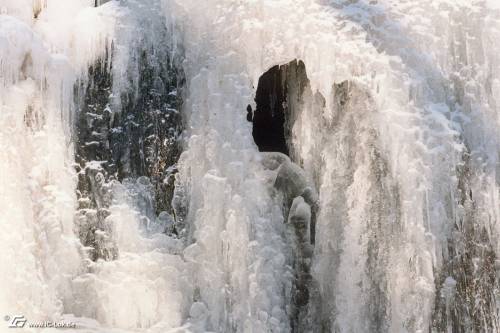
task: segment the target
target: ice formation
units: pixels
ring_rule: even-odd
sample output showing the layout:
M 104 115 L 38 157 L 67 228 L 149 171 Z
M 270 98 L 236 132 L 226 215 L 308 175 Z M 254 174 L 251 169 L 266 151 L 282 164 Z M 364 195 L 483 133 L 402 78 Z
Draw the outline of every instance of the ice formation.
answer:
M 81 332 L 500 332 L 500 78 L 500 4 L 495 0 L 115 0 L 0 0 L 0 222 L 4 228 L 0 238 L 0 315 L 24 315 L 29 321 L 72 321 Z M 53 332 L 58 330 L 26 327 L 27 332 Z M 276 121 L 278 126 L 262 126 L 262 119 Z M 279 137 L 278 147 L 265 141 Z M 0 331 L 10 331 L 6 320 Z

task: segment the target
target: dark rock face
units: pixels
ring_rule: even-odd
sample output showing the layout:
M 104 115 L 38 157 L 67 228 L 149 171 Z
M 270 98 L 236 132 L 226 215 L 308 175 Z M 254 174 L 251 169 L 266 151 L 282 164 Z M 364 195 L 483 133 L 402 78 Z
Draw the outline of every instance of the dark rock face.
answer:
M 463 157 L 463 165 L 458 168 L 459 179 L 458 186 L 458 206 L 461 211 L 457 216 L 451 237 L 447 241 L 448 245 L 445 254 L 446 260 L 440 273 L 436 278 L 436 292 L 435 307 L 433 315 L 433 329 L 440 332 L 451 328 L 452 332 L 493 332 L 500 327 L 500 323 L 494 314 L 498 313 L 496 295 L 500 294 L 500 278 L 494 263 L 498 262 L 493 245 L 489 236 L 490 232 L 485 227 L 478 223 L 482 212 L 478 210 L 471 188 L 474 177 L 470 167 L 470 153 L 466 152 Z
M 140 55 L 136 89 L 129 89 L 120 96 L 121 110 L 113 110 L 112 97 L 112 64 L 107 56 L 97 61 L 88 71 L 88 81 L 82 81 L 74 88 L 78 107 L 75 127 L 75 143 L 78 178 L 78 189 L 79 209 L 77 215 L 80 237 L 84 245 L 92 248 L 89 255 L 93 261 L 102 258 L 108 260 L 115 258 L 118 254 L 110 236 L 111 228 L 106 221 L 108 210 L 112 200 L 111 190 L 113 182 L 147 177 L 152 186 L 155 200 L 151 205 L 152 215 L 167 211 L 170 215 L 173 211 L 171 206 L 174 184 L 175 164 L 181 152 L 179 138 L 182 131 L 182 118 L 179 111 L 181 101 L 177 92 L 182 83 L 182 73 L 178 72 L 168 59 L 156 59 L 154 54 L 143 51 Z

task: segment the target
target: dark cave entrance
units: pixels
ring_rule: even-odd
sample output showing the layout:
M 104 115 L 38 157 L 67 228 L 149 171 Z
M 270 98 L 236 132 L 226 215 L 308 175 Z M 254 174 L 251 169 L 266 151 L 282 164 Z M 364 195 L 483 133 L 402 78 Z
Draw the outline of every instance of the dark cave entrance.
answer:
M 300 110 L 303 95 L 309 85 L 309 81 L 307 77 L 305 65 L 301 60 L 294 60 L 289 63 L 282 65 L 277 65 L 271 68 L 263 74 L 259 79 L 255 97 L 256 109 L 252 112 L 251 107 L 248 108 L 248 120 L 253 122 L 253 127 L 252 134 L 255 142 L 261 152 L 280 152 L 292 157 L 290 153 L 292 149 L 292 128 Z
M 276 65 L 263 74 L 259 80 L 255 99 L 256 105 L 256 109 L 253 114 L 253 129 L 252 134 L 255 142 L 261 152 L 280 152 L 289 155 L 289 151 L 285 135 L 285 113 L 287 109 L 286 102 L 287 98 L 286 77 L 286 70 L 281 69 L 283 66 Z

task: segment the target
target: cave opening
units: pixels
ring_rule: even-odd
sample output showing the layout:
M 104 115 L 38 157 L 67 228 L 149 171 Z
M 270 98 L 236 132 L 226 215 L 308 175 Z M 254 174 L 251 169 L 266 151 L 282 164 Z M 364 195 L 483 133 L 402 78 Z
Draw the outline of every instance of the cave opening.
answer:
M 287 98 L 286 65 L 282 66 L 276 65 L 263 74 L 259 79 L 255 100 L 256 104 L 256 109 L 253 113 L 253 129 L 252 134 L 255 142 L 261 152 L 280 152 L 289 155 L 289 151 L 285 134 L 285 114 L 287 109 L 286 102 Z
M 255 96 L 256 108 L 253 112 L 250 106 L 248 106 L 247 112 L 247 119 L 253 123 L 252 135 L 255 142 L 261 152 L 279 152 L 287 155 L 291 157 L 292 143 L 292 129 L 298 115 L 301 111 L 301 107 L 303 95 L 309 86 L 305 65 L 302 61 L 296 59 L 288 63 L 281 65 L 275 65 L 260 76 Z

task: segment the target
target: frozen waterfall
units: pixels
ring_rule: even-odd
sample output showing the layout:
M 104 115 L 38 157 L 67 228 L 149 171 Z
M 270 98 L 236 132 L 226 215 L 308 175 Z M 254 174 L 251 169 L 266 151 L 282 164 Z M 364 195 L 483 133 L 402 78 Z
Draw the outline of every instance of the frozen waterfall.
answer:
M 3 226 L 0 241 L 0 331 L 114 333 L 289 332 L 500 333 L 500 43 L 500 1 L 491 0 L 0 0 L 0 222 Z

